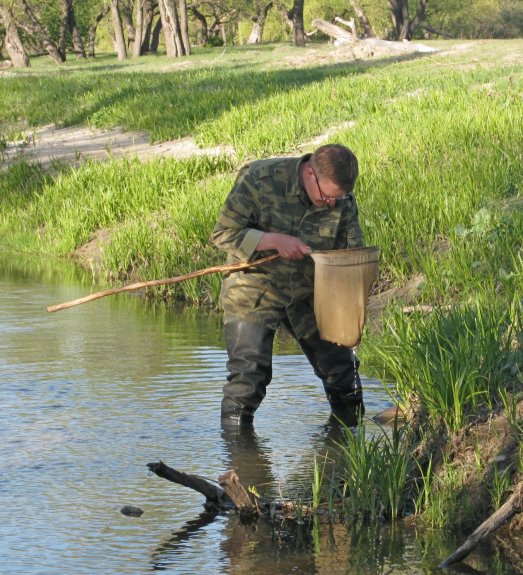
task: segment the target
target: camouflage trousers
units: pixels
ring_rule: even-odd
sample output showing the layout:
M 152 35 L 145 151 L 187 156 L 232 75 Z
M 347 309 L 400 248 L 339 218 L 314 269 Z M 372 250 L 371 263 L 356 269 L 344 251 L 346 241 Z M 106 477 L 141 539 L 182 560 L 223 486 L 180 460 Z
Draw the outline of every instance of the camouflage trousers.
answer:
M 225 322 L 225 336 L 228 355 L 227 368 L 229 372 L 226 383 L 223 388 L 222 417 L 241 417 L 245 420 L 250 420 L 266 395 L 266 389 L 272 378 L 272 354 L 275 331 L 263 325 L 239 320 Z M 360 377 L 358 373 L 359 362 L 353 350 L 321 339 L 318 332 L 307 338 L 296 338 L 288 321 L 284 319 L 283 324 L 296 339 L 313 368 L 315 373 L 322 381 L 327 398 L 334 414 L 351 423 L 363 414 L 364 410 Z

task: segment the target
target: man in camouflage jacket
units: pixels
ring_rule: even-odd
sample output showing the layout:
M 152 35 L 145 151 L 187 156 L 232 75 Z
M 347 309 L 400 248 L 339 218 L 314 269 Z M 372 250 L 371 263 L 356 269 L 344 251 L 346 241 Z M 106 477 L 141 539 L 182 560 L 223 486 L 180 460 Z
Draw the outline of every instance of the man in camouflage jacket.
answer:
M 352 423 L 363 411 L 361 385 L 357 370 L 358 360 L 351 349 L 320 339 L 313 311 L 314 263 L 308 255 L 314 250 L 332 250 L 363 246 L 363 239 L 358 220 L 358 210 L 353 190 L 358 174 L 357 158 L 344 146 L 331 144 L 320 147 L 314 153 L 299 157 L 270 159 L 252 162 L 241 168 L 234 186 L 227 198 L 211 236 L 211 242 L 227 253 L 229 263 L 248 262 L 278 252 L 281 258 L 225 277 L 222 284 L 221 301 L 224 312 L 225 336 L 229 360 L 227 366 L 229 372 L 222 402 L 222 421 L 227 424 L 250 423 L 265 394 L 272 377 L 272 347 L 276 329 L 283 324 L 296 339 L 322 382 L 333 413 Z

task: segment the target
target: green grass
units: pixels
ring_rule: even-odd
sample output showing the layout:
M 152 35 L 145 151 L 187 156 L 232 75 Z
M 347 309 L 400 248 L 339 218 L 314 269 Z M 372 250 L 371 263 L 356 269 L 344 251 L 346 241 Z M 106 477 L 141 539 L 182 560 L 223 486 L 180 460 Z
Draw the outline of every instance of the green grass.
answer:
M 406 314 L 392 305 L 385 310 L 383 332 L 365 334 L 360 352 L 367 369 L 394 383 L 394 396 L 402 405 L 416 399 L 433 430 L 441 426 L 451 435 L 457 432 L 479 412 L 505 405 L 515 431 L 522 427 L 511 402 L 523 388 L 523 293 L 523 151 L 523 95 L 522 41 L 479 42 L 453 52 L 353 63 L 313 62 L 298 69 L 284 59 L 311 53 L 280 46 L 236 47 L 225 50 L 197 50 L 195 55 L 175 62 L 159 55 L 120 63 L 107 55 L 85 63 L 72 61 L 59 68 L 40 58 L 29 71 L 15 71 L 0 82 L 0 158 L 4 157 L 8 139 L 48 122 L 145 131 L 154 142 L 191 135 L 201 146 L 234 145 L 238 159 L 200 157 L 187 160 L 166 159 L 147 162 L 115 160 L 102 164 L 88 163 L 75 170 L 55 163 L 50 173 L 21 160 L 0 173 L 0 251 L 13 254 L 29 254 L 44 258 L 66 258 L 103 229 L 107 239 L 100 254 L 98 275 L 112 283 L 171 277 L 220 263 L 224 256 L 208 244 L 209 234 L 240 163 L 253 158 L 313 151 L 309 141 L 330 129 L 331 139 L 353 148 L 361 164 L 356 191 L 367 244 L 381 246 L 380 286 L 401 285 L 413 274 L 423 273 L 425 280 L 416 301 L 434 307 L 435 312 Z M 397 517 L 404 504 L 401 485 L 410 462 L 398 437 L 366 438 L 362 434 L 348 437 L 345 448 L 345 489 L 358 495 L 349 503 L 354 514 Z M 447 474 L 436 481 L 427 476 L 418 500 L 431 525 L 446 525 L 459 479 L 450 466 Z M 220 277 L 213 275 L 156 290 L 154 296 L 217 306 Z M 318 504 L 328 482 L 318 466 L 314 484 L 314 505 Z M 499 501 L 505 490 L 505 476 L 498 475 L 492 485 L 492 497 Z M 328 57 L 330 48 L 314 46 L 320 56 Z
M 419 398 L 432 423 L 443 423 L 449 433 L 454 433 L 463 427 L 482 405 L 493 408 L 494 403 L 500 400 L 500 392 L 521 378 L 520 365 L 521 349 L 513 347 L 515 338 L 520 337 L 521 302 L 516 301 L 507 310 L 506 303 L 483 301 L 470 306 L 465 306 L 449 310 L 438 309 L 433 313 L 409 318 L 400 313 L 391 317 L 384 335 L 375 351 L 390 376 L 396 383 L 396 391 L 403 401 L 413 397 Z
M 345 429 L 345 440 L 340 443 L 340 452 L 338 460 L 339 474 L 348 513 L 354 519 L 358 517 L 376 520 L 384 519 L 395 520 L 402 516 L 405 510 L 407 492 L 405 488 L 410 468 L 414 463 L 404 432 L 395 425 L 390 433 L 381 428 L 372 434 L 365 433 L 365 426 L 361 425 L 356 429 Z
M 3 249 L 21 253 L 65 257 L 92 238 L 100 230 L 109 230 L 110 241 L 103 251 L 101 265 L 102 273 L 113 280 L 152 279 L 177 275 L 216 264 L 220 256 L 209 246 L 208 237 L 218 211 L 232 180 L 230 162 L 225 158 L 209 158 L 205 156 L 183 161 L 157 160 L 144 164 L 136 160 L 123 160 L 101 164 L 91 163 L 78 170 L 68 170 L 51 179 L 36 168 L 21 164 L 7 173 L 1 181 L 4 208 L 0 214 L 0 231 L 4 237 Z M 165 295 L 171 291 L 192 302 L 206 301 L 215 302 L 218 294 L 218 278 L 209 276 L 202 282 L 186 282 L 160 292 Z

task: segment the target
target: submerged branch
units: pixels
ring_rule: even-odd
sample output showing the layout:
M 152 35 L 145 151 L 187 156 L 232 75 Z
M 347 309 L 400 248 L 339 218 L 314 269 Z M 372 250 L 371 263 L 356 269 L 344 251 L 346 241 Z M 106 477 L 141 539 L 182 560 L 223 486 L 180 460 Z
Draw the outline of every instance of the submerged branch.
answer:
M 343 515 L 341 510 L 333 508 L 329 510 L 323 505 L 316 509 L 306 505 L 291 502 L 271 500 L 248 492 L 234 470 L 230 470 L 219 477 L 219 485 L 199 476 L 178 471 L 160 461 L 146 464 L 149 470 L 162 478 L 197 491 L 206 497 L 205 507 L 220 511 L 228 511 L 235 508 L 244 519 L 256 519 L 261 515 L 289 520 L 307 520 L 316 517 L 322 522 L 340 522 Z
M 170 481 L 192 489 L 200 493 L 206 497 L 206 501 L 212 503 L 221 508 L 230 507 L 232 502 L 222 487 L 208 480 L 193 474 L 188 474 L 174 469 L 159 461 L 160 462 L 148 463 L 147 468 L 160 477 Z

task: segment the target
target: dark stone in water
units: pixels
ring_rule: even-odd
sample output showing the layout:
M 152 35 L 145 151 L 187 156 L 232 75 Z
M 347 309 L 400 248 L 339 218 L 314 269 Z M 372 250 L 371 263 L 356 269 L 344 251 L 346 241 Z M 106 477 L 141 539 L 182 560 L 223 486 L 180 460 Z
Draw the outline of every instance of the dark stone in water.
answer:
M 139 517 L 143 514 L 143 510 L 140 508 L 135 506 L 129 505 L 124 506 L 120 509 L 121 513 L 127 516 L 135 517 Z

